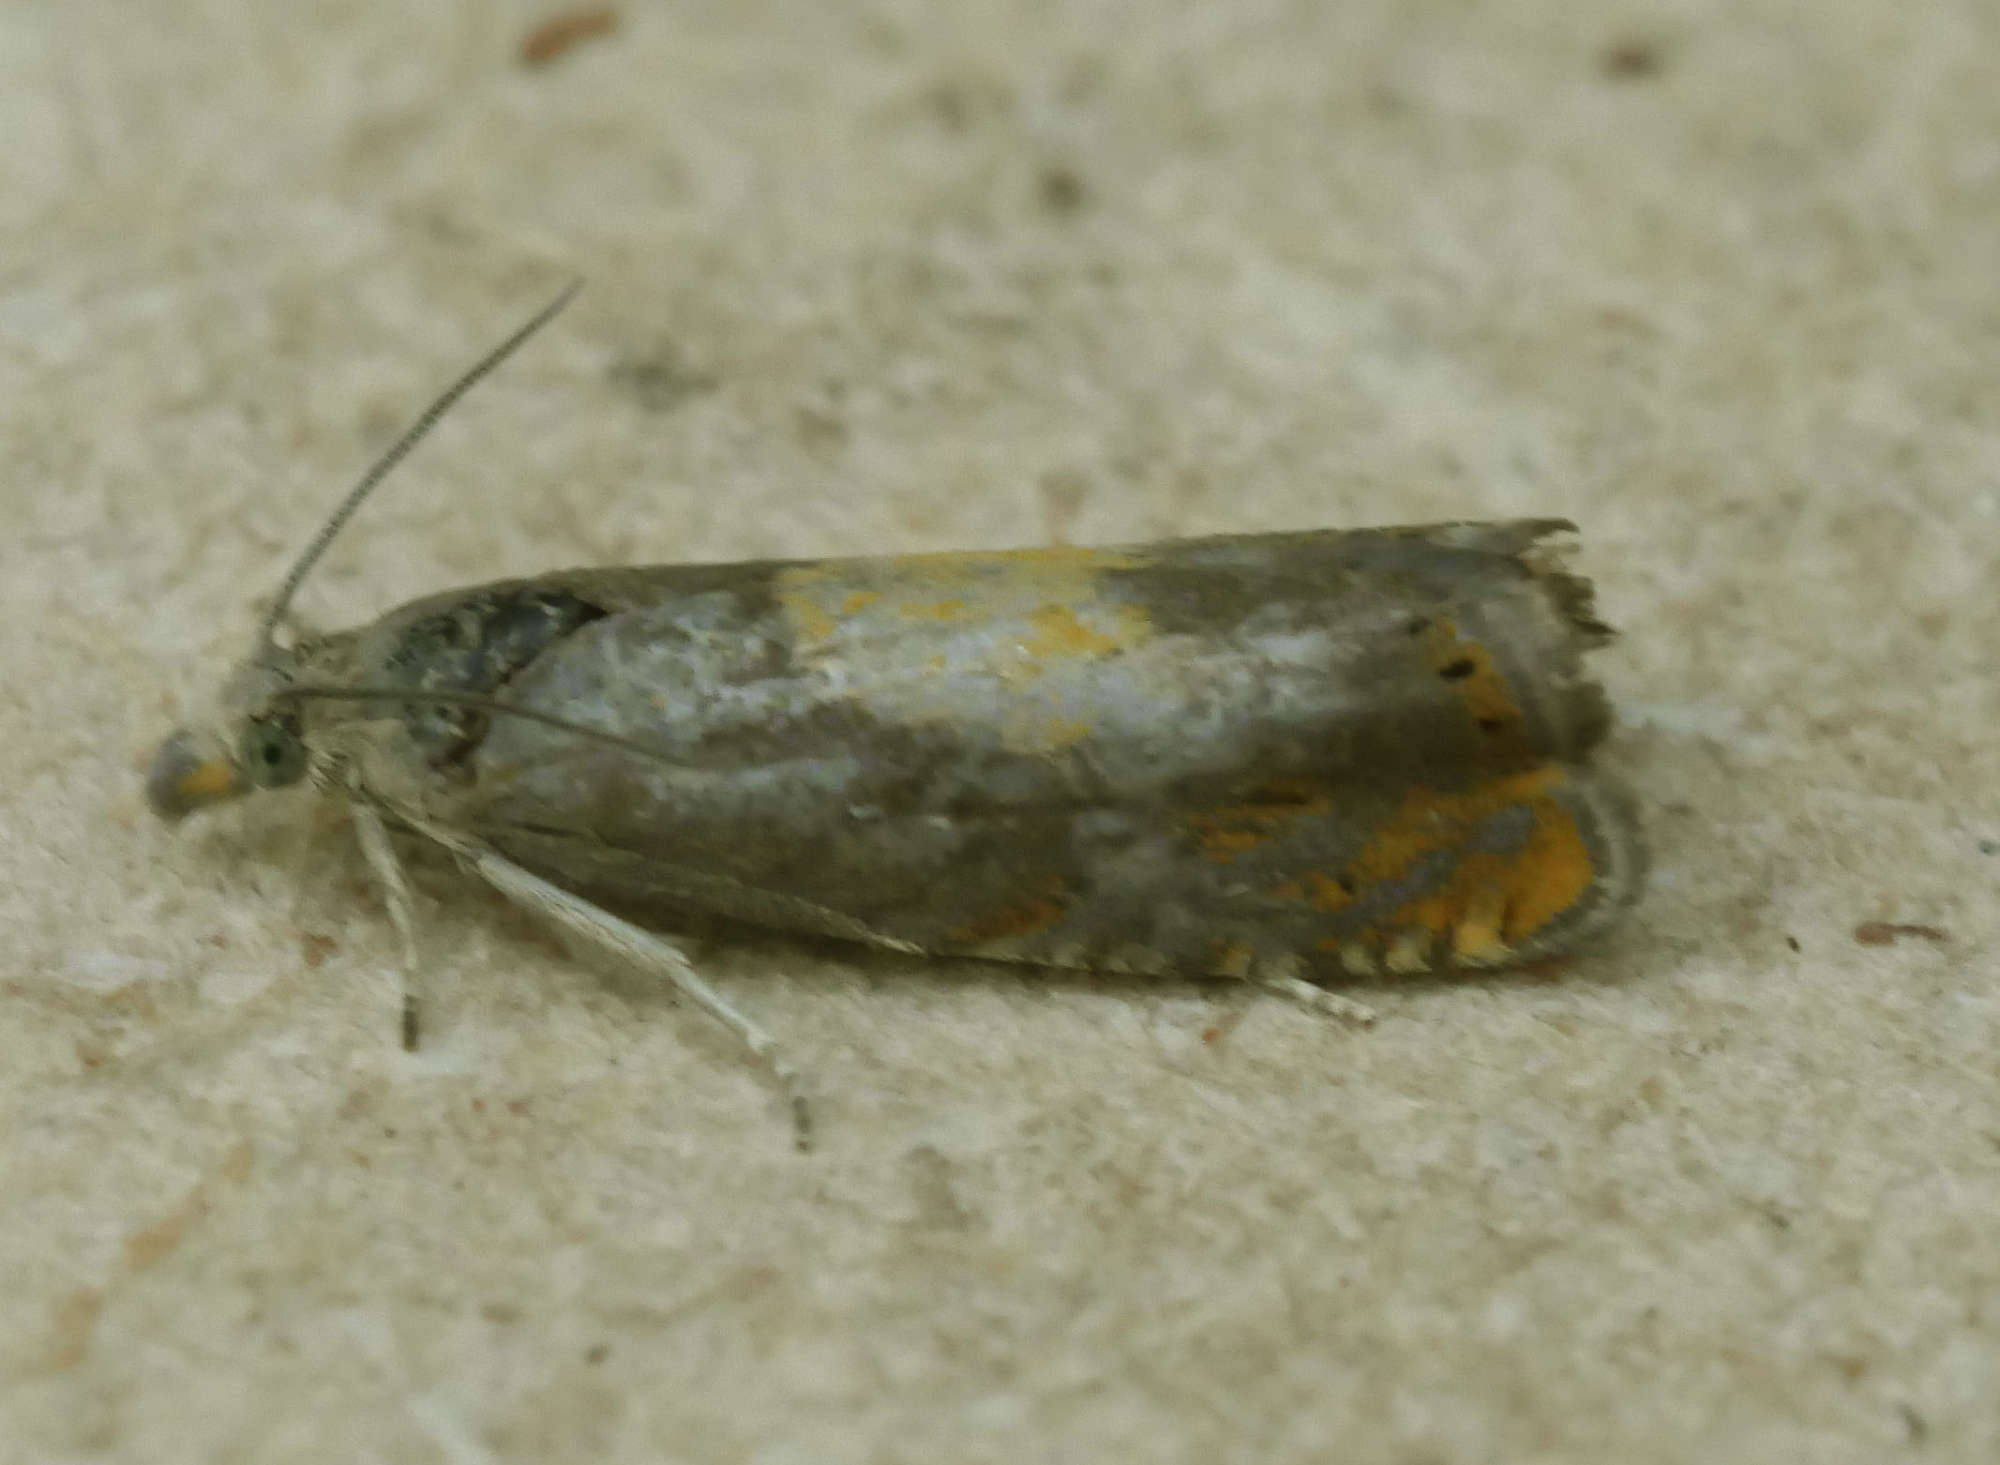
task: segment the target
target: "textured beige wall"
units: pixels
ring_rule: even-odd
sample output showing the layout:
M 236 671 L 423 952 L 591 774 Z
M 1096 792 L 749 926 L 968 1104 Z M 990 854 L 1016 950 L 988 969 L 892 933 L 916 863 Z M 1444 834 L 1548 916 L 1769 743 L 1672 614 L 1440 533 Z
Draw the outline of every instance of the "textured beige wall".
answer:
M 0 8 L 0 735 L 8 752 L 0 913 L 0 1459 L 1006 1461 L 1974 1461 L 2000 1453 L 1999 705 L 1993 647 L 2000 484 L 2000 12 L 1975 0 L 1620 3 L 626 3 L 618 30 L 536 70 L 516 58 L 533 6 L 191 3 Z M 170 833 L 145 816 L 138 769 L 239 650 L 287 555 L 370 451 L 440 382 L 572 271 L 591 280 L 581 303 L 431 442 L 325 565 L 305 608 L 338 625 L 443 585 L 574 563 L 931 548 L 1530 513 L 1574 516 L 1621 640 L 1599 663 L 1625 718 L 1613 756 L 1643 792 L 1657 858 L 1652 893 L 1619 937 L 1553 974 L 1370 991 L 1382 1021 L 1361 1032 L 1237 990 L 1085 983 L 756 942 L 709 950 L 704 969 L 791 1043 L 822 1089 L 823 1152 L 794 1157 L 770 1089 L 712 1027 L 657 992 L 601 973 L 435 862 L 419 871 L 438 1018 L 425 1054 L 393 1046 L 393 940 L 342 824 L 304 798 L 273 799 Z M 1937 929 L 1869 945 L 1855 928 L 1882 920 Z

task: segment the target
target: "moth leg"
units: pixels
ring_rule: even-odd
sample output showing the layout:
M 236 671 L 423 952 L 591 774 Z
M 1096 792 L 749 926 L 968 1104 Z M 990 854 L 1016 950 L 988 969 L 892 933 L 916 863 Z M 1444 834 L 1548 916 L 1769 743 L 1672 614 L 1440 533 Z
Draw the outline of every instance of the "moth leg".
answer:
M 1248 981 L 1319 1012 L 1359 1026 L 1372 1026 L 1378 1014 L 1372 1007 L 1305 980 L 1299 973 L 1300 964 L 1292 957 L 1257 963 L 1248 974 Z
M 379 885 L 402 949 L 401 1038 L 404 1051 L 416 1051 L 419 1038 L 419 968 L 413 918 L 408 886 L 381 815 L 369 802 L 355 798 L 349 805 L 362 851 Z
M 478 875 L 520 905 L 638 969 L 660 977 L 734 1033 L 771 1072 L 784 1095 L 791 1114 L 796 1148 L 804 1152 L 812 1147 L 812 1122 L 801 1074 L 782 1053 L 775 1039 L 703 980 L 678 945 L 629 922 L 533 874 L 482 845 L 417 819 L 410 822 L 460 856 Z

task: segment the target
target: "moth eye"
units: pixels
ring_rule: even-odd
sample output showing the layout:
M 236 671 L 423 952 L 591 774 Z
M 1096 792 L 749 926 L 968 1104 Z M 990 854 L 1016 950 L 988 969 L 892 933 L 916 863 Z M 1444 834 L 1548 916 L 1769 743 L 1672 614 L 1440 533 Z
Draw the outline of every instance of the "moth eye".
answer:
M 241 761 L 249 778 L 257 785 L 268 789 L 296 783 L 305 773 L 308 759 L 304 743 L 294 728 L 276 721 L 252 721 L 245 729 L 241 747 Z

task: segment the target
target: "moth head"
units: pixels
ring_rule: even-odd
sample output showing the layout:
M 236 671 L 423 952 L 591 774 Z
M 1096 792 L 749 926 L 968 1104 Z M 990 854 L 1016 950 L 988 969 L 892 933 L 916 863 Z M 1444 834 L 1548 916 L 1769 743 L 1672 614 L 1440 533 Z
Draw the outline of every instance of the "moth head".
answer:
M 304 779 L 312 767 L 298 702 L 282 694 L 293 679 L 299 652 L 274 646 L 248 660 L 227 683 L 214 718 L 205 724 L 178 729 L 163 742 L 155 756 L 146 784 L 147 801 L 157 815 L 173 823 L 198 809 L 261 790 L 290 786 Z
M 217 715 L 209 726 L 178 729 L 159 747 L 146 783 L 147 800 L 159 816 L 173 822 L 202 807 L 234 799 L 257 790 L 295 785 L 312 771 L 313 757 L 306 741 L 299 694 L 299 671 L 312 651 L 309 642 L 281 647 L 276 638 L 298 589 L 325 550 L 370 493 L 472 386 L 488 374 L 566 306 L 582 284 L 575 280 L 442 392 L 370 467 L 336 507 L 288 571 L 259 630 L 251 655 L 226 685 Z

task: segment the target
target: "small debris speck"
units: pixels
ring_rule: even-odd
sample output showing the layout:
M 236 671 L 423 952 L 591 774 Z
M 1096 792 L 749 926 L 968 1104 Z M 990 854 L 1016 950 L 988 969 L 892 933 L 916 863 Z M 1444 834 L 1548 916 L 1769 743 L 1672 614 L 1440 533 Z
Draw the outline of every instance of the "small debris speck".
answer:
M 1920 938 L 1936 943 L 1949 941 L 1948 933 L 1939 927 L 1924 924 L 1869 921 L 1858 924 L 1853 931 L 1854 941 L 1865 946 L 1887 946 L 1904 937 Z
M 1621 81 L 1634 81 L 1656 76 L 1664 69 L 1666 58 L 1664 48 L 1657 41 L 1640 38 L 1627 38 L 1606 46 L 1600 55 L 1600 67 L 1604 76 Z
M 1073 169 L 1060 165 L 1051 165 L 1042 172 L 1039 183 L 1041 202 L 1050 213 L 1065 214 L 1073 212 L 1085 202 L 1086 190 L 1083 180 Z
M 550 17 L 528 31 L 521 41 L 518 54 L 522 65 L 533 67 L 545 66 L 557 60 L 579 44 L 609 35 L 618 28 L 618 14 L 611 6 L 588 6 L 571 9 Z
M 1926 1440 L 1929 1431 L 1927 1423 L 1921 1414 L 1907 1403 L 1899 1403 L 1897 1407 L 1902 1419 L 1909 1442 L 1913 1445 L 1920 1445 Z
M 670 345 L 648 357 L 622 360 L 610 366 L 607 374 L 612 385 L 628 393 L 637 404 L 648 411 L 663 412 L 671 410 L 687 398 L 717 389 L 717 377 L 687 361 Z

